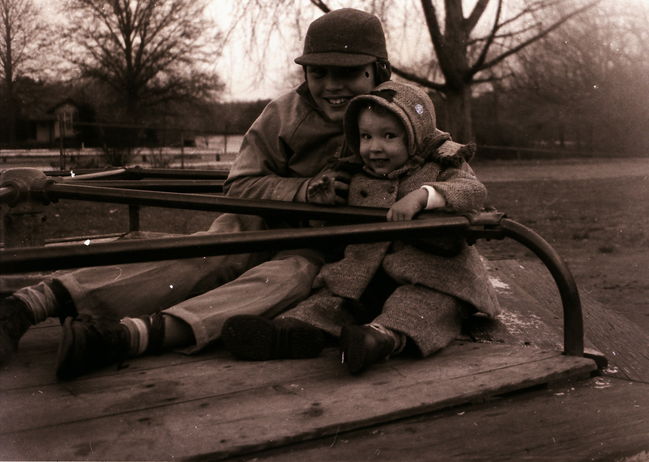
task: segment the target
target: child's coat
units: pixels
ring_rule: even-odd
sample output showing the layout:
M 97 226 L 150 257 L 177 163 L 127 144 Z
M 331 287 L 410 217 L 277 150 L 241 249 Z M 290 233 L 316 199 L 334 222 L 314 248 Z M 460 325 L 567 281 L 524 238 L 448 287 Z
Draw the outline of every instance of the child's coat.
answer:
M 457 333 L 446 333 L 446 340 L 439 342 L 445 333 L 437 315 L 431 315 L 427 300 L 437 304 L 452 303 L 439 295 L 449 296 L 460 302 L 459 306 L 466 305 L 494 317 L 500 308 L 493 288 L 489 282 L 485 266 L 475 248 L 462 243 L 459 253 L 450 257 L 439 255 L 402 241 L 347 245 L 343 259 L 324 265 L 313 285 L 320 290 L 281 316 L 299 318 L 338 337 L 343 324 L 355 322 L 349 307 L 359 300 L 380 267 L 393 279 L 409 289 L 394 291 L 399 300 L 389 300 L 382 313 L 376 321 L 405 334 L 415 342 L 423 355 L 429 354 L 446 345 Z M 473 210 L 481 207 L 485 188 L 476 178 L 468 164 L 462 162 L 459 168 L 442 168 L 439 163 L 429 162 L 410 175 L 400 179 L 375 178 L 362 174 L 355 175 L 350 183 L 349 204 L 357 206 L 388 207 L 401 197 L 424 184 L 434 186 L 446 199 L 449 206 L 456 210 Z

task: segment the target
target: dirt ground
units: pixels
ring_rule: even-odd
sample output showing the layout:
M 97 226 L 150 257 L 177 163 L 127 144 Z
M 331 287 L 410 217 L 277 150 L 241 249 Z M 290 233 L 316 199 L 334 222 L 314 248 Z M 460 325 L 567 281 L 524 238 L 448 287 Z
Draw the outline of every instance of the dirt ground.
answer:
M 609 308 L 623 314 L 643 328 L 649 328 L 649 157 L 628 159 L 544 160 L 476 162 L 472 165 L 489 190 L 489 203 L 515 220 L 533 229 L 554 246 L 573 272 L 580 291 L 589 294 Z M 58 237 L 126 231 L 128 222 L 126 206 L 111 204 L 91 204 L 74 201 L 63 201 L 48 207 L 48 237 Z M 209 213 L 148 208 L 142 211 L 141 225 L 144 230 L 185 233 L 206 229 L 214 215 Z M 514 240 L 479 242 L 478 247 L 488 258 L 537 258 Z

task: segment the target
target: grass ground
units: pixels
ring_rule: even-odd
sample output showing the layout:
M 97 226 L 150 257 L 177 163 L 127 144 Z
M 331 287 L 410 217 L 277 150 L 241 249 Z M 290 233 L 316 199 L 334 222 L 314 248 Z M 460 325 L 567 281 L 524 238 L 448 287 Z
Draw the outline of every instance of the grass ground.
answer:
M 490 204 L 513 219 L 533 229 L 554 246 L 573 272 L 580 291 L 588 293 L 606 306 L 623 314 L 643 328 L 649 329 L 649 207 L 649 159 L 622 160 L 614 159 L 606 161 L 526 161 L 478 163 L 473 167 L 488 187 Z M 127 209 L 125 205 L 64 201 L 47 207 L 47 238 L 126 231 L 128 225 Z M 206 229 L 214 218 L 214 213 L 151 208 L 144 208 L 141 214 L 142 230 L 176 233 L 189 233 Z M 478 243 L 479 248 L 488 258 L 536 258 L 522 246 L 510 240 Z

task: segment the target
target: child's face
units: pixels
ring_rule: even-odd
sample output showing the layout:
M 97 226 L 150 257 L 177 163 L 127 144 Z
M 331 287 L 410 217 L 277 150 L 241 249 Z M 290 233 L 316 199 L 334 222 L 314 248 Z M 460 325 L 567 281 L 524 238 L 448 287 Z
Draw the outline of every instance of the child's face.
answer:
M 385 175 L 403 166 L 408 159 L 407 136 L 401 121 L 394 115 L 388 112 L 377 112 L 369 107 L 360 111 L 358 119 L 359 131 L 359 149 L 360 155 L 365 165 L 377 174 Z
M 375 85 L 374 68 L 372 64 L 358 67 L 328 67 L 306 66 L 306 79 L 309 90 L 314 100 L 329 119 L 337 122 L 342 121 L 346 107 L 353 97 L 371 91 Z

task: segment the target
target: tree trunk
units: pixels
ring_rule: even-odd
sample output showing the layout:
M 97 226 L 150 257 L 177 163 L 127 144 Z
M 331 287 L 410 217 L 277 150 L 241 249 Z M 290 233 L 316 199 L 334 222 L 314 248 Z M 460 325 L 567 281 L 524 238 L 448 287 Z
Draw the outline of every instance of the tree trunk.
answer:
M 473 142 L 474 138 L 471 115 L 471 92 L 470 87 L 466 86 L 458 89 L 452 89 L 446 92 L 446 103 L 447 125 L 446 130 L 448 130 L 455 141 L 463 143 Z
M 3 102 L 5 107 L 4 110 L 6 119 L 6 140 L 13 148 L 16 141 L 16 129 L 18 109 L 17 99 L 14 97 L 13 90 L 13 86 L 9 86 L 6 90 L 6 97 Z

